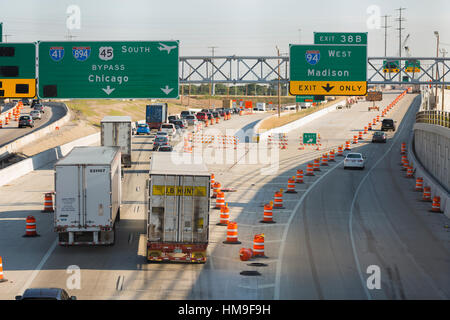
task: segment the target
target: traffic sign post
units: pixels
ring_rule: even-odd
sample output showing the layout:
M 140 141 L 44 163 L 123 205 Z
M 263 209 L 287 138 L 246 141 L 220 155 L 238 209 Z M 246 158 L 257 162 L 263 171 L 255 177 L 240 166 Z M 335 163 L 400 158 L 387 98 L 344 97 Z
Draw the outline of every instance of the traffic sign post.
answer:
M 313 144 L 313 145 L 317 144 L 317 134 L 315 133 L 303 133 L 303 144 Z
M 367 95 L 367 45 L 294 45 L 290 44 L 290 94 L 295 95 L 328 95 L 337 96 L 342 95 L 349 96 Z
M 179 53 L 179 41 L 77 41 L 73 42 L 38 42 L 39 64 L 39 88 L 38 92 L 40 98 L 177 98 L 179 94 L 179 77 L 178 73 Z
M 32 98 L 36 96 L 36 50 L 35 43 L 0 43 L 0 98 Z
M 314 44 L 328 44 L 363 45 L 367 45 L 367 32 L 361 33 L 356 33 L 350 32 L 352 33 L 332 32 L 314 32 Z

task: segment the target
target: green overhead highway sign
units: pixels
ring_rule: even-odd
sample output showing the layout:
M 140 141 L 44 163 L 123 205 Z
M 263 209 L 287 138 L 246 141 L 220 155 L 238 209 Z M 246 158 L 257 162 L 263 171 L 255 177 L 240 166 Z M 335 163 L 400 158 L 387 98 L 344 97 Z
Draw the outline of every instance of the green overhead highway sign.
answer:
M 46 42 L 38 42 L 39 64 L 39 98 L 177 98 L 179 94 L 179 77 L 178 73 L 179 51 L 179 41 L 98 41 Z
M 353 33 L 331 32 L 314 32 L 314 44 L 339 44 L 362 45 L 367 45 L 367 32 L 363 33 Z
M 367 91 L 367 45 L 294 45 L 290 44 L 290 94 L 295 95 L 365 95 Z

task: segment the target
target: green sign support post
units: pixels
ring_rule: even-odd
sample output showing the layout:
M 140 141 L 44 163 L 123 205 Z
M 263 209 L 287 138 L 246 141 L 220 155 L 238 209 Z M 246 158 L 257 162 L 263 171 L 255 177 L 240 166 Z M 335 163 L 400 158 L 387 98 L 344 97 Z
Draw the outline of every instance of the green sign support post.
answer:
M 39 64 L 39 89 L 38 93 L 40 98 L 177 98 L 179 94 L 179 41 L 99 41 L 45 42 L 38 42 Z

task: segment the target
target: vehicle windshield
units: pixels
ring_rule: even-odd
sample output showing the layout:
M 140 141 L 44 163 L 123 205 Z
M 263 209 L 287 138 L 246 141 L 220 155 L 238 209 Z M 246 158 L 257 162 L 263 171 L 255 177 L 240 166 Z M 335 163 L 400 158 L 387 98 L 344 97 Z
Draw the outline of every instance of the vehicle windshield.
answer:
M 349 154 L 348 153 L 347 158 L 361 158 L 361 155 L 359 154 Z
M 384 132 L 383 132 L 377 131 L 379 132 L 375 132 L 374 135 L 376 136 L 380 136 L 384 135 Z
M 385 123 L 389 124 L 392 124 L 393 122 L 394 121 L 389 119 L 385 119 L 384 118 L 383 123 L 387 124 Z
M 139 124 L 139 126 L 137 127 L 142 128 L 147 128 L 147 125 L 145 124 Z
M 155 137 L 155 142 L 159 142 L 157 143 L 162 142 L 167 142 L 167 138 L 163 137 L 157 137 L 156 139 Z
M 187 119 L 195 119 L 195 117 L 191 115 L 190 115 L 185 118 Z
M 23 120 L 27 120 L 31 118 L 28 116 L 23 116 L 19 119 Z
M 167 135 L 167 132 L 159 131 L 155 134 L 161 136 Z
M 167 128 L 171 129 L 174 127 L 171 125 L 162 125 L 162 128 Z

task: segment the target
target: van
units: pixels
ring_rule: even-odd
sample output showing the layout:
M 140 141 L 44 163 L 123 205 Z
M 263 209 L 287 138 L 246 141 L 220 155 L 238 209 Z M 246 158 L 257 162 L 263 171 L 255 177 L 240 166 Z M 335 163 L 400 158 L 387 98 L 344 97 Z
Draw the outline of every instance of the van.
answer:
M 180 118 L 181 116 L 181 119 L 187 118 L 186 117 L 191 115 L 195 115 L 196 114 L 192 111 L 181 111 Z

